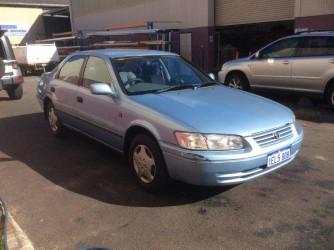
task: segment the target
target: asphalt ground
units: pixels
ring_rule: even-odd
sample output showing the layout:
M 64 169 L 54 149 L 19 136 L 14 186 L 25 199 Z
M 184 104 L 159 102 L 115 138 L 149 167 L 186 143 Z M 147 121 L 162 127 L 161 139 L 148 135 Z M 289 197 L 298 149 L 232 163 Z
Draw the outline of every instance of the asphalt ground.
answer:
M 295 161 L 279 171 L 238 186 L 227 188 L 205 188 L 176 183 L 169 193 L 157 195 L 147 194 L 137 186 L 123 158 L 106 147 L 73 132 L 63 139 L 57 139 L 52 136 L 35 97 L 38 77 L 26 77 L 24 85 L 24 99 L 16 101 L 9 101 L 4 91 L 0 92 L 0 195 L 5 202 L 12 216 L 28 236 L 37 249 L 80 249 L 91 246 L 102 246 L 111 249 L 334 249 L 334 113 L 320 102 L 306 98 L 298 98 L 293 95 L 265 95 L 292 108 L 305 129 L 305 141 L 301 152 Z

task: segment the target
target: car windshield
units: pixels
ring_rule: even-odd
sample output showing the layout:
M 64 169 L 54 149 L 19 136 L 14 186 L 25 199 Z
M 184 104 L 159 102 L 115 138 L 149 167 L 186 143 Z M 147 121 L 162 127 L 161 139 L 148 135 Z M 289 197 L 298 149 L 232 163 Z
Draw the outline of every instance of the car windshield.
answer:
M 149 56 L 147 57 L 135 57 L 117 58 L 112 60 L 112 64 L 121 84 L 123 89 L 128 95 L 151 93 L 155 92 L 158 93 L 180 89 L 191 88 L 198 86 L 204 85 L 212 81 L 202 73 L 180 57 L 176 56 Z

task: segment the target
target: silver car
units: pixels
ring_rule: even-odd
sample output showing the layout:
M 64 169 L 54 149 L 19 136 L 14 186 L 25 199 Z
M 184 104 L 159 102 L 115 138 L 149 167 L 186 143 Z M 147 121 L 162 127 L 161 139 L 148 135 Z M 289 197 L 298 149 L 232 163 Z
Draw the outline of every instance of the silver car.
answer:
M 81 52 L 70 56 L 52 72 L 43 75 L 38 85 L 38 97 L 53 134 L 59 136 L 68 128 L 79 132 L 107 145 L 127 157 L 130 165 L 139 184 L 146 189 L 152 191 L 160 190 L 166 187 L 172 179 L 199 185 L 226 185 L 244 182 L 271 172 L 288 164 L 297 156 L 303 142 L 303 129 L 289 109 L 277 103 L 255 95 L 226 87 L 214 81 L 177 55 L 159 51 L 131 50 L 101 50 Z
M 4 65 L 4 74 L 0 78 L 0 91 L 4 89 L 7 93 L 10 99 L 14 99 L 13 100 L 22 98 L 23 94 L 23 89 L 22 85 L 24 81 L 21 70 L 16 60 L 9 40 L 7 36 L 4 36 L 0 30 L 0 59 Z
M 270 44 L 249 57 L 231 61 L 224 64 L 219 74 L 219 80 L 229 86 L 235 88 L 246 90 L 252 88 L 256 88 L 305 92 L 322 95 L 330 105 L 334 109 L 334 32 L 314 32 L 310 33 L 298 34 L 280 39 Z

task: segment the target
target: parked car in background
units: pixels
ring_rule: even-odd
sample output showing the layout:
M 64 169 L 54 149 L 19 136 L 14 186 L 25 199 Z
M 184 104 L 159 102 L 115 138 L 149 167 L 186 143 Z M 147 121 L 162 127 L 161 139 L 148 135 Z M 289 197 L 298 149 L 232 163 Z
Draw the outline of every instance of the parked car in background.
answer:
M 291 162 L 300 150 L 303 139 L 303 128 L 296 120 L 291 110 L 273 101 L 248 93 L 228 88 L 214 81 L 177 55 L 169 52 L 137 50 L 102 50 L 82 52 L 69 56 L 51 73 L 43 74 L 38 86 L 38 99 L 48 120 L 52 133 L 59 137 L 66 128 L 73 129 L 109 146 L 113 149 L 127 156 L 130 165 L 139 184 L 147 190 L 154 191 L 166 188 L 172 179 L 199 185 L 229 185 L 245 182 L 278 169 Z
M 28 44 L 24 46 L 13 46 L 13 50 L 18 64 L 19 64 L 21 69 L 25 75 L 39 71 L 44 73 L 46 69 L 53 69 L 59 62 L 59 57 L 56 45 L 54 44 Z
M 3 75 L 0 80 L 0 91 L 3 90 L 7 91 L 8 95 L 10 99 L 18 99 L 22 98 L 23 93 L 23 89 L 22 84 L 24 81 L 21 70 L 17 63 L 8 37 L 7 37 L 0 33 L 0 61 L 2 59 L 5 66 L 5 71 Z
M 249 57 L 235 60 L 225 63 L 219 73 L 219 80 L 228 86 L 239 89 L 248 90 L 251 88 L 259 88 L 277 90 L 284 90 L 301 92 L 305 92 L 322 95 L 333 109 L 334 107 L 334 32 L 312 32 L 293 35 L 280 39 L 270 44 Z

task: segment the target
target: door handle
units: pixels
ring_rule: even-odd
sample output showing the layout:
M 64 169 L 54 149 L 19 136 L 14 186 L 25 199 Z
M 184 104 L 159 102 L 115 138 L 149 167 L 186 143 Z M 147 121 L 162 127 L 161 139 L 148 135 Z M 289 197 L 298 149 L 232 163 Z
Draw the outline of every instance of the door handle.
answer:
M 79 96 L 77 96 L 76 100 L 77 98 L 77 102 L 82 103 L 83 103 L 83 98 Z
M 334 59 L 330 59 L 330 63 L 334 64 Z
M 287 64 L 291 63 L 290 62 L 286 60 L 287 61 L 283 61 L 282 63 L 287 65 Z

